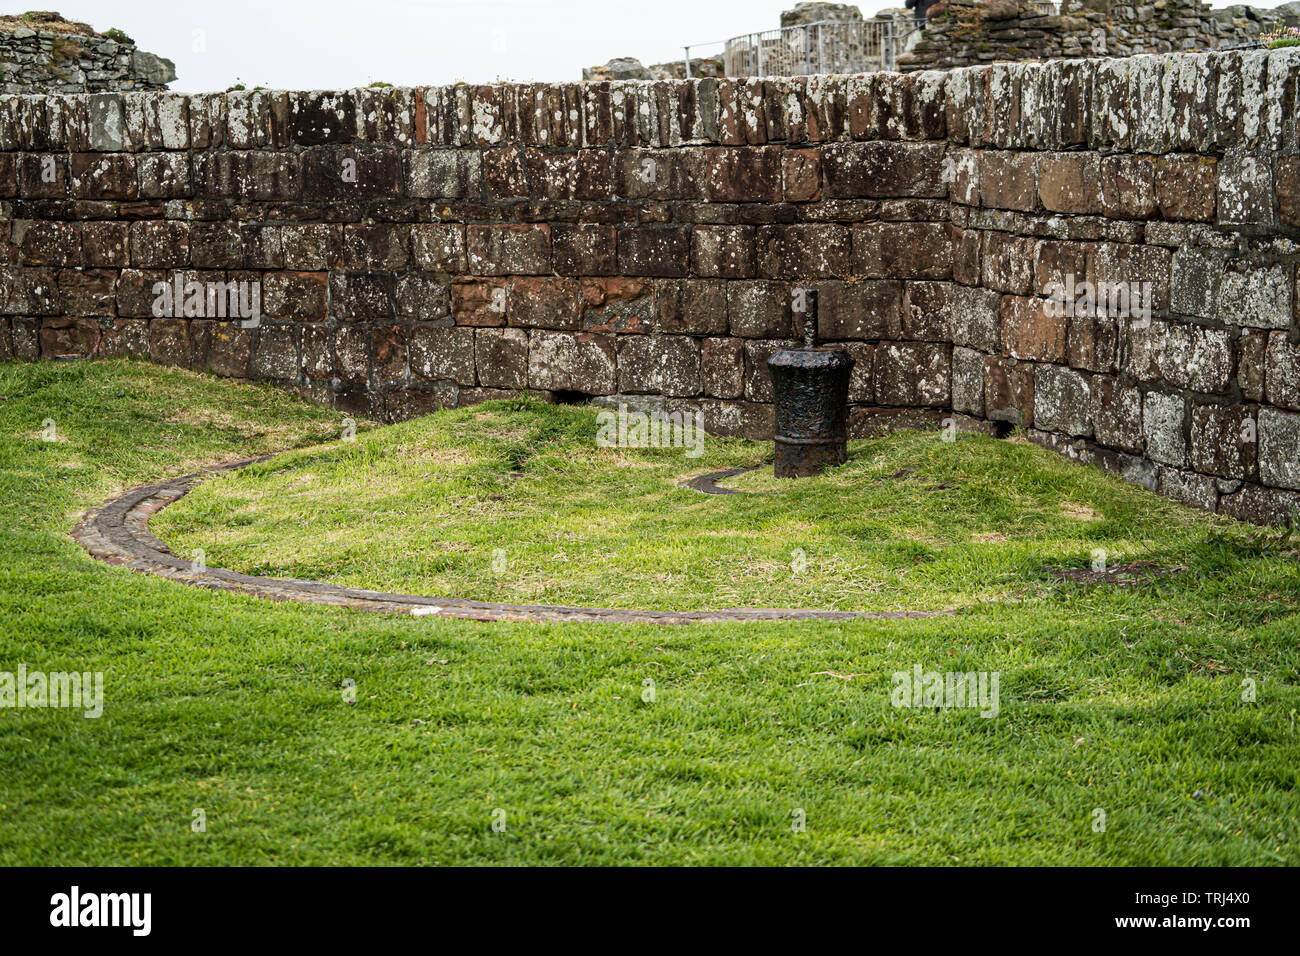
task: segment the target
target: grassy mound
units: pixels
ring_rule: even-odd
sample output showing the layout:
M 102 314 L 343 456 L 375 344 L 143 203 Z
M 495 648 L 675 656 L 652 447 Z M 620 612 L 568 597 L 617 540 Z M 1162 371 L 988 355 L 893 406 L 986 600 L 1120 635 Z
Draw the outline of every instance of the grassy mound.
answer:
M 1038 598 L 1056 586 L 1050 568 L 1145 560 L 1176 567 L 1196 562 L 1209 527 L 1224 523 L 1026 443 L 969 435 L 945 442 L 939 433 L 910 433 L 854 444 L 848 465 L 802 482 L 774 479 L 768 466 L 727 483 L 749 494 L 706 496 L 683 486 L 684 479 L 707 471 L 758 464 L 770 455 L 770 443 L 709 439 L 703 457 L 689 458 L 681 449 L 598 448 L 596 410 L 509 401 L 443 413 L 328 446 L 304 450 L 210 481 L 154 519 L 153 528 L 179 555 L 202 551 L 209 563 L 249 573 L 302 578 L 384 590 L 495 601 L 696 610 L 725 607 L 801 607 L 839 609 L 940 609 L 981 601 Z

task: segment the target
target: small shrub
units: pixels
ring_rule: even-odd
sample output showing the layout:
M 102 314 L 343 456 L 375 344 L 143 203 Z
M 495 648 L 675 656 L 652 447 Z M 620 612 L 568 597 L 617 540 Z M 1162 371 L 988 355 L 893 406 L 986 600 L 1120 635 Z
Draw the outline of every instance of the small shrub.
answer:
M 384 88 L 391 87 L 394 85 L 388 82 L 380 81 L 374 81 L 369 84 L 369 88 Z
M 113 28 L 104 32 L 104 36 L 120 44 L 132 44 L 135 42 L 125 32 L 117 28 Z

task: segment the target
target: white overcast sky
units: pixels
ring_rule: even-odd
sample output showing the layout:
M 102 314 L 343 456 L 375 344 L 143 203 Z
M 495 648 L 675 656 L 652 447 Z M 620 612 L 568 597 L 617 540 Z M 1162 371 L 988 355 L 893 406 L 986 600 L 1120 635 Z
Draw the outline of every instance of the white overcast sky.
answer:
M 293 89 L 349 88 L 380 80 L 399 85 L 436 85 L 457 82 L 580 80 L 582 68 L 620 56 L 634 56 L 648 64 L 682 57 L 682 45 L 721 40 L 742 33 L 776 28 L 781 10 L 794 6 L 794 0 L 462 0 L 53 0 L 41 6 L 57 9 L 65 18 L 87 22 L 99 31 L 121 28 L 143 49 L 174 60 L 179 78 L 170 88 L 187 92 L 225 89 L 235 83 Z M 886 7 L 902 6 L 902 0 L 869 0 L 858 5 L 867 17 Z M 21 12 L 29 7 L 5 3 L 3 12 Z M 200 30 L 207 49 L 197 53 L 196 32 Z M 702 46 L 701 54 L 720 49 Z

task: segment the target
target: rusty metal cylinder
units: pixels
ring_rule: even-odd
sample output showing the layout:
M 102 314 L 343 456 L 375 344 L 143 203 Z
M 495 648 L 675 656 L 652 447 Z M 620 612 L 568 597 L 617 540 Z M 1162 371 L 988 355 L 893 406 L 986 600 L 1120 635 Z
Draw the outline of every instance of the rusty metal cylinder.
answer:
M 846 351 L 832 347 L 781 349 L 769 358 L 775 393 L 775 476 L 782 478 L 815 475 L 826 467 L 843 464 L 847 459 L 847 407 L 850 376 L 854 361 Z

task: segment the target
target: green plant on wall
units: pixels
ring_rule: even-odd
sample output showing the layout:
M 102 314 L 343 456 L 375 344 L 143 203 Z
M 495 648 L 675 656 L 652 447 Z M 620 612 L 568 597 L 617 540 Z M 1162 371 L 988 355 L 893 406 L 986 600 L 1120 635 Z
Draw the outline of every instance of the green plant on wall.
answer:
M 132 44 L 135 42 L 125 32 L 117 28 L 111 28 L 102 35 L 121 44 Z

